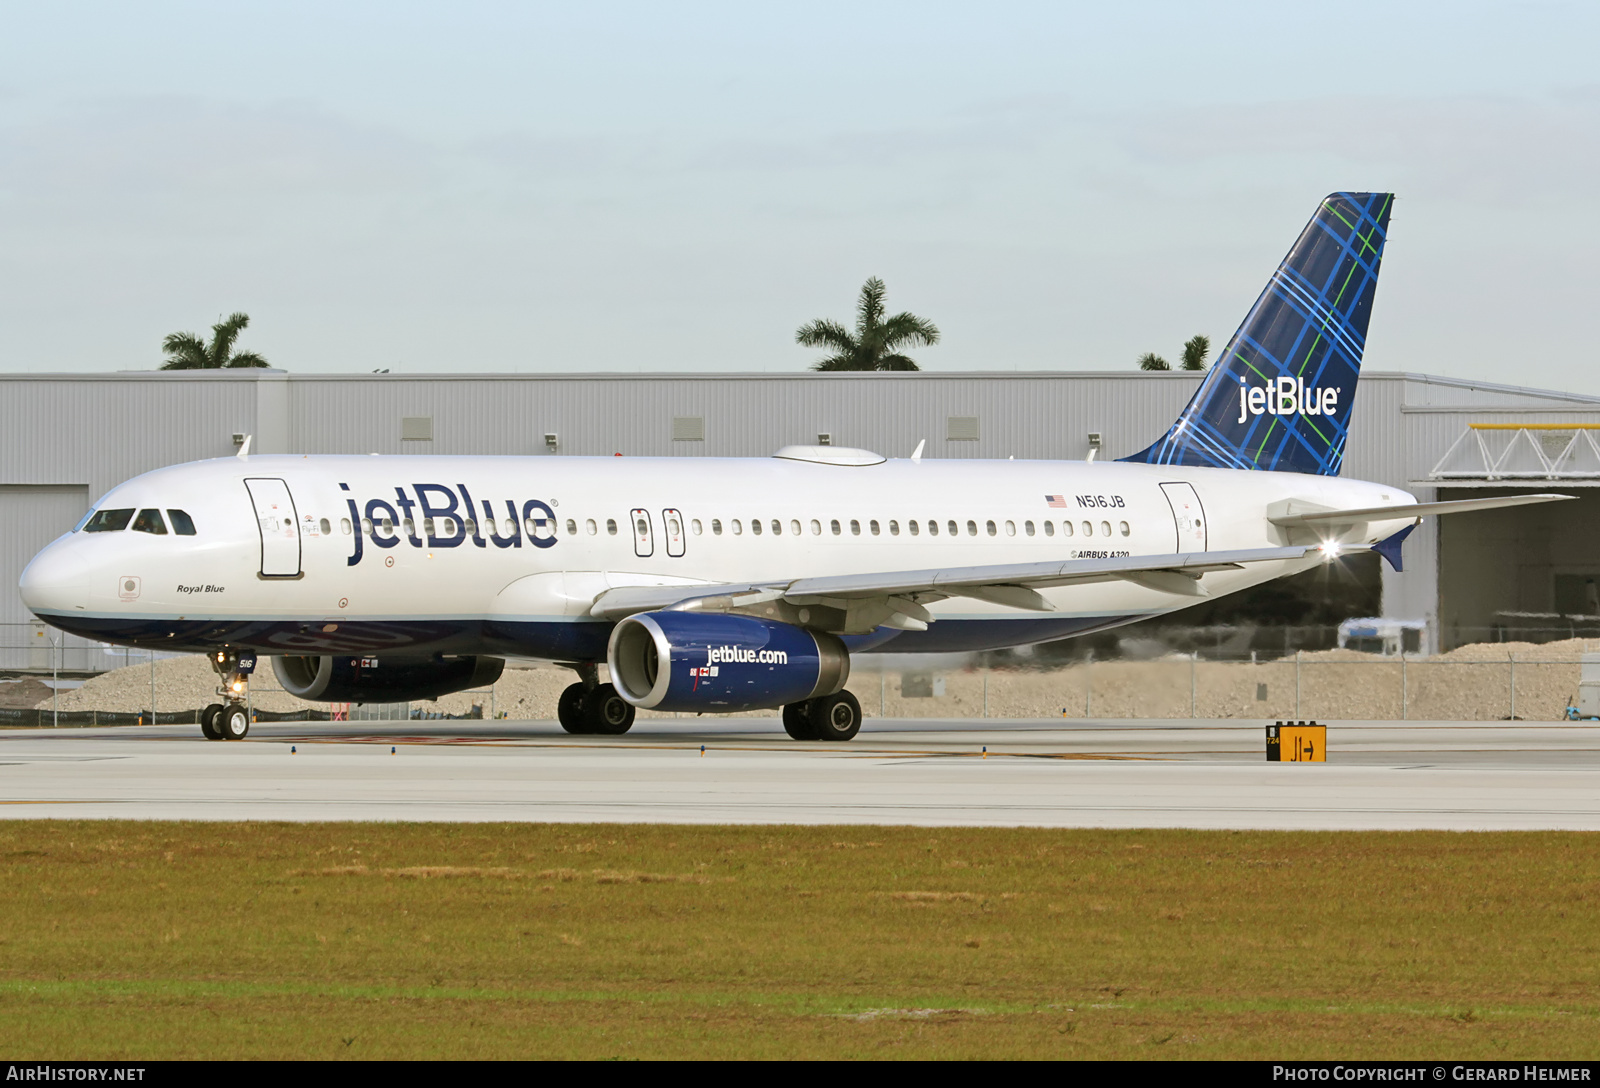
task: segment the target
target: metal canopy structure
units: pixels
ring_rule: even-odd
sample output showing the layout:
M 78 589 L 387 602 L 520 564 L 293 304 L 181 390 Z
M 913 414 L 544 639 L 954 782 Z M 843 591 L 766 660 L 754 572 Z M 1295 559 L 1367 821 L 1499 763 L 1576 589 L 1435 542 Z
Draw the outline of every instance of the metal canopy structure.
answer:
M 1507 487 L 1543 485 L 1558 480 L 1565 486 L 1600 486 L 1600 423 L 1473 423 L 1460 435 L 1430 471 L 1426 483 L 1436 486 Z

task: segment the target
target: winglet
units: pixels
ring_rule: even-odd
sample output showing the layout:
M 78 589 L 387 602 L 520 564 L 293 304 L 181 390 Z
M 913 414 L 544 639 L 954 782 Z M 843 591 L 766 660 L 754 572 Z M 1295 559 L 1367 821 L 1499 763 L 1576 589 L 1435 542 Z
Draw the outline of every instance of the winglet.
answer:
M 253 435 L 246 435 L 236 456 L 242 460 L 248 459 L 248 455 L 253 437 Z
M 926 438 L 920 440 L 909 459 L 914 463 L 920 463 L 926 443 Z
M 1371 546 L 1371 550 L 1378 553 L 1392 568 L 1397 573 L 1403 571 L 1401 546 L 1406 538 L 1417 526 L 1414 522 L 1388 538 Z

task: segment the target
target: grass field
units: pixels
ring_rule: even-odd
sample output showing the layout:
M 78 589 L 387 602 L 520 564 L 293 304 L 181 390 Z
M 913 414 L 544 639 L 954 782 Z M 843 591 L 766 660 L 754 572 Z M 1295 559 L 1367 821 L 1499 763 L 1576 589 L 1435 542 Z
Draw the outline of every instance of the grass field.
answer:
M 1295 833 L 868 828 L 66 822 L 0 823 L 0 1051 L 17 1058 L 322 1057 L 717 1057 L 1588 1058 L 1600 1055 L 1600 837 L 1585 834 Z

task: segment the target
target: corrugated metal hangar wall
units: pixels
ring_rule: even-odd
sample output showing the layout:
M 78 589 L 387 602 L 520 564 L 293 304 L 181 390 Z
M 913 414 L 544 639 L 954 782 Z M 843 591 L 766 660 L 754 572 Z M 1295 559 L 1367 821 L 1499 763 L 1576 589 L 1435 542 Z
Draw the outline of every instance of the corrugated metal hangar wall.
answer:
M 0 633 L 0 668 L 25 668 L 40 655 L 15 648 L 50 636 L 26 614 L 14 588 L 22 569 L 39 548 L 72 525 L 99 495 L 127 478 L 161 466 L 236 453 L 235 436 L 251 435 L 255 452 L 506 455 L 765 456 L 784 444 L 829 441 L 904 457 L 926 438 L 926 457 L 1083 459 L 1098 435 L 1102 461 L 1138 451 L 1163 432 L 1195 391 L 1199 375 L 1184 372 L 819 374 L 383 375 L 297 375 L 270 370 L 0 375 Z M 1600 427 L 1600 399 L 1408 374 L 1368 373 L 1361 380 L 1344 474 L 1406 487 L 1426 501 L 1439 489 L 1554 487 L 1551 473 L 1497 477 L 1492 466 L 1437 477 L 1434 471 L 1476 425 L 1514 433 L 1515 425 Z M 1550 611 L 1556 594 L 1552 578 L 1600 577 L 1600 563 L 1585 569 L 1583 543 L 1565 540 L 1561 525 L 1600 521 L 1599 492 L 1585 492 L 1585 501 L 1541 517 L 1536 554 L 1500 555 L 1483 540 L 1523 539 L 1531 522 L 1512 514 L 1479 516 L 1480 533 L 1459 525 L 1445 550 L 1432 518 L 1406 542 L 1406 574 L 1385 573 L 1384 608 L 1391 617 L 1429 619 L 1437 646 L 1458 641 L 1449 631 L 1481 625 L 1497 610 Z M 1590 478 L 1556 474 L 1561 488 L 1600 485 L 1600 464 Z M 1440 578 L 1439 556 L 1457 553 L 1463 576 Z

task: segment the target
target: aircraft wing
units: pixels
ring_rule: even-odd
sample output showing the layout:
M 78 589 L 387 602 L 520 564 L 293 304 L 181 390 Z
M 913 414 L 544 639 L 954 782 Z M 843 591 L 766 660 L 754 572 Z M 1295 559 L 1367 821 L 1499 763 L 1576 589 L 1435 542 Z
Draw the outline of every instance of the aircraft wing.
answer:
M 1528 505 L 1573 499 L 1570 495 L 1541 493 L 1535 494 L 1411 504 L 1406 505 L 1337 510 L 1316 509 L 1309 506 L 1299 510 L 1294 509 L 1294 502 L 1286 512 L 1267 518 L 1271 523 L 1280 526 L 1327 526 L 1377 520 L 1436 515 Z
M 652 610 L 734 611 L 779 601 L 795 606 L 844 604 L 874 599 L 899 599 L 917 612 L 916 603 L 958 596 L 1039 611 L 1055 610 L 1036 590 L 1072 584 L 1124 580 L 1159 590 L 1199 597 L 1207 595 L 1199 580 L 1206 572 L 1240 568 L 1245 563 L 1297 560 L 1318 549 L 1315 545 L 1286 547 L 942 568 L 696 586 L 620 587 L 599 595 L 590 613 L 606 620 Z

